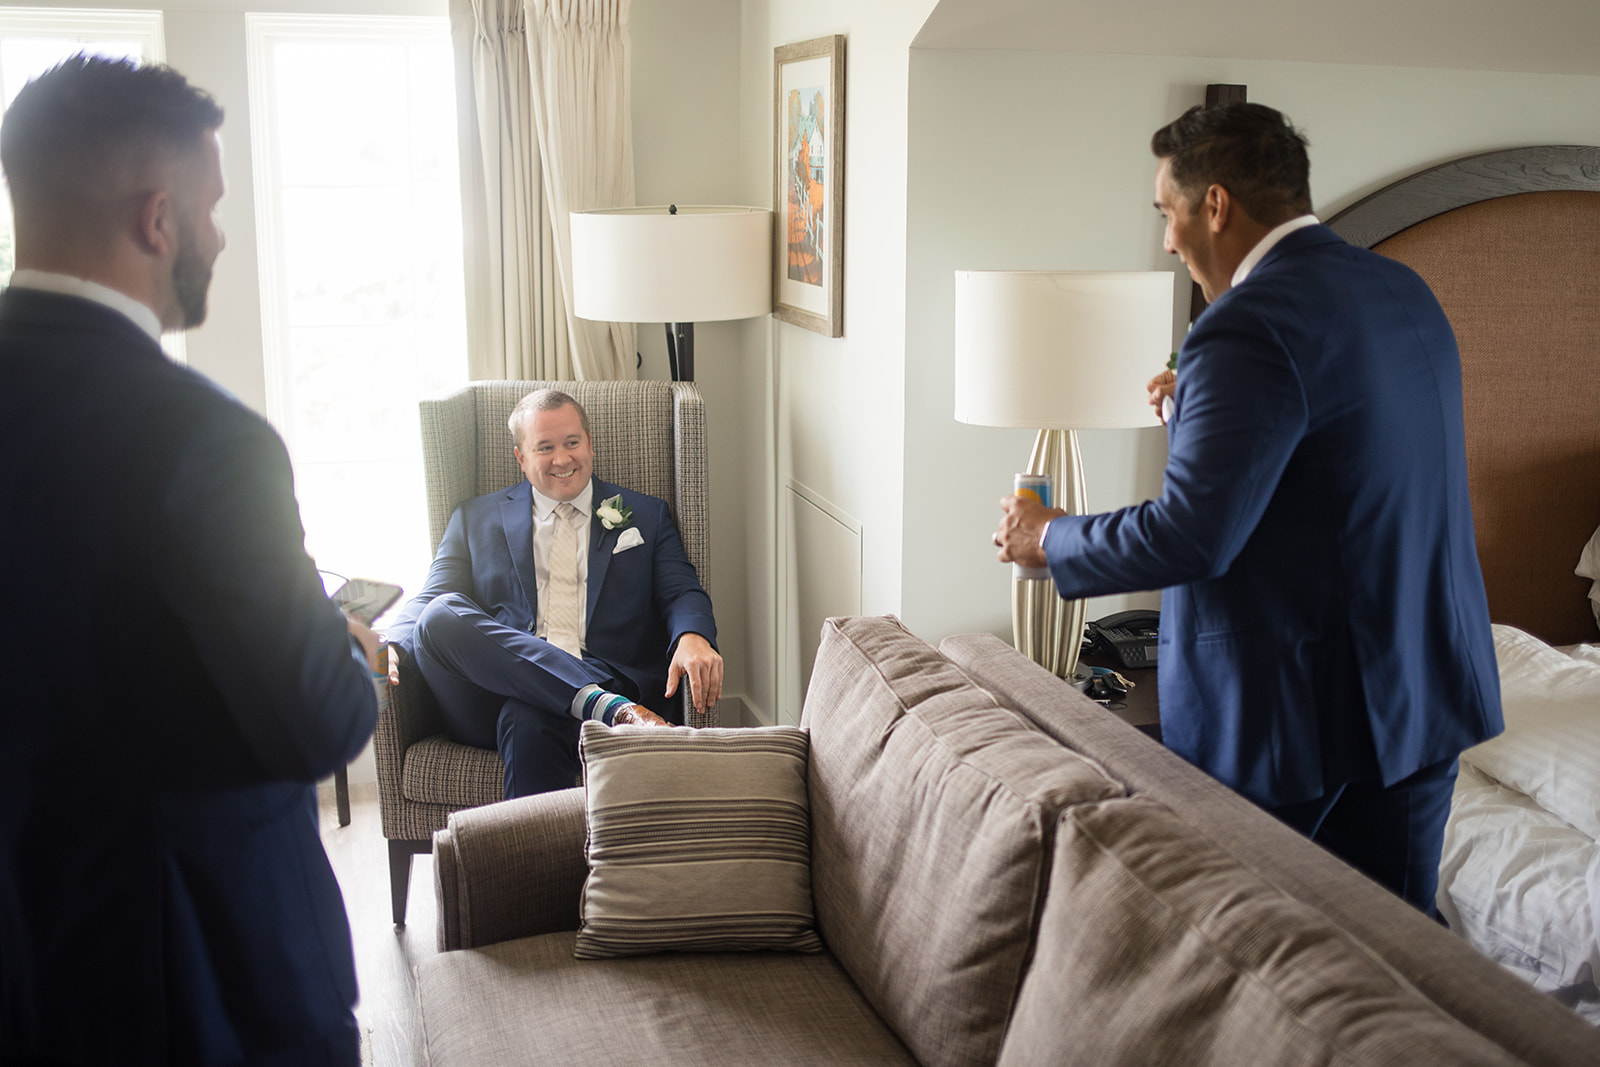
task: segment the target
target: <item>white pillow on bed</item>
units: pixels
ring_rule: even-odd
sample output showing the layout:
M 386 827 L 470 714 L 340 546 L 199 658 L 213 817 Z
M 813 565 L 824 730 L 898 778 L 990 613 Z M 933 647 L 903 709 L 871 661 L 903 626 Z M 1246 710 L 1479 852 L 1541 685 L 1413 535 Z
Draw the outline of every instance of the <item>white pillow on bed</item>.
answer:
M 1533 798 L 1539 805 L 1593 838 L 1600 838 L 1600 665 L 1569 656 L 1510 626 L 1494 625 L 1493 630 L 1500 673 L 1506 732 L 1463 753 L 1461 758 L 1498 781 Z
M 1600 623 L 1600 528 L 1597 528 L 1584 548 L 1575 572 L 1578 576 L 1591 579 L 1594 583 L 1591 587 L 1589 598 L 1598 623 Z

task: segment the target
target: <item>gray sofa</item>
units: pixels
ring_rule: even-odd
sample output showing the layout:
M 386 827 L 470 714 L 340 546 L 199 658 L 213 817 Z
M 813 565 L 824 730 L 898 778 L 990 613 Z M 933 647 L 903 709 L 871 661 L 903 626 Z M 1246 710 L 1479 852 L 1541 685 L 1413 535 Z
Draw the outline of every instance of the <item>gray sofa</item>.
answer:
M 529 1063 L 642 1064 L 1252 1064 L 1600 1064 L 1600 1036 L 1568 1010 L 1516 981 L 1450 934 L 987 635 L 950 638 L 936 652 L 890 619 L 854 618 L 827 623 L 804 711 L 810 738 L 811 877 L 822 954 L 679 954 L 580 962 L 572 954 L 585 869 L 583 791 L 573 790 L 457 813 L 434 840 L 442 952 L 417 968 L 425 1048 L 434 1066 Z M 737 886 L 707 886 L 709 895 L 739 892 Z

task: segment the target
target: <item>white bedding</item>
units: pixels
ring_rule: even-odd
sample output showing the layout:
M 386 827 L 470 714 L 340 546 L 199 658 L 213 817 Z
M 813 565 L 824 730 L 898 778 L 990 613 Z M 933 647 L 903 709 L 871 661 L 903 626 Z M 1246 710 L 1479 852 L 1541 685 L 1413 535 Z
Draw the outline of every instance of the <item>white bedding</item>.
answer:
M 1506 734 L 1464 753 L 1442 855 L 1439 904 L 1451 927 L 1476 947 L 1540 989 L 1557 995 L 1600 1024 L 1600 941 L 1600 833 L 1600 645 L 1554 649 L 1511 627 L 1494 627 L 1507 724 Z

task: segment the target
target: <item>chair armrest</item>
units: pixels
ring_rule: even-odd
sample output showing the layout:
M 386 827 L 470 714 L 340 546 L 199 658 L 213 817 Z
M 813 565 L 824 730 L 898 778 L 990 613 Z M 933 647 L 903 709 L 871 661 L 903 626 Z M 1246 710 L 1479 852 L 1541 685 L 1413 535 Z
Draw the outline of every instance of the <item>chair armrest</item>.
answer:
M 429 827 L 418 831 L 415 817 L 408 819 L 403 799 L 402 781 L 405 751 L 417 742 L 444 731 L 444 724 L 436 700 L 414 665 L 402 663 L 400 683 L 386 688 L 379 700 L 378 716 L 373 743 L 383 836 L 390 840 L 426 840 Z
M 543 933 L 577 929 L 581 892 L 588 870 L 585 854 L 586 812 L 583 789 L 575 788 L 512 800 L 450 814 L 448 827 L 434 836 L 435 880 L 440 951 L 471 948 Z
M 688 686 L 684 684 L 680 697 L 684 725 L 697 729 L 718 727 L 720 723 L 718 705 L 714 704 L 703 711 L 698 711 L 693 707 Z

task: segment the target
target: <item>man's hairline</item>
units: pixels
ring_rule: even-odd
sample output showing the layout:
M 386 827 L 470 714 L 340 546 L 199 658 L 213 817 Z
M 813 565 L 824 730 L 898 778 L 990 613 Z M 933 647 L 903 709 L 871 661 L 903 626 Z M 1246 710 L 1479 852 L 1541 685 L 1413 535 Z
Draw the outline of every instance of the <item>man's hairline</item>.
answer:
M 1197 212 L 1205 196 L 1206 191 L 1214 184 L 1226 190 L 1227 187 L 1215 182 L 1210 183 L 1191 198 L 1172 176 L 1171 163 L 1177 153 L 1167 155 L 1157 155 L 1159 176 L 1161 164 L 1167 165 L 1167 183 L 1183 197 L 1191 214 Z M 1158 199 L 1153 205 L 1159 212 L 1166 214 Z M 1234 198 L 1231 190 L 1227 190 L 1230 198 Z
M 519 422 L 521 433 L 514 433 L 513 446 L 515 451 L 521 452 L 527 436 L 528 422 L 534 417 L 541 413 L 557 412 L 570 408 L 579 415 L 579 429 L 586 441 L 593 447 L 592 436 L 584 425 L 584 414 L 575 399 L 570 398 L 553 408 L 544 408 L 530 407 L 524 411 Z

